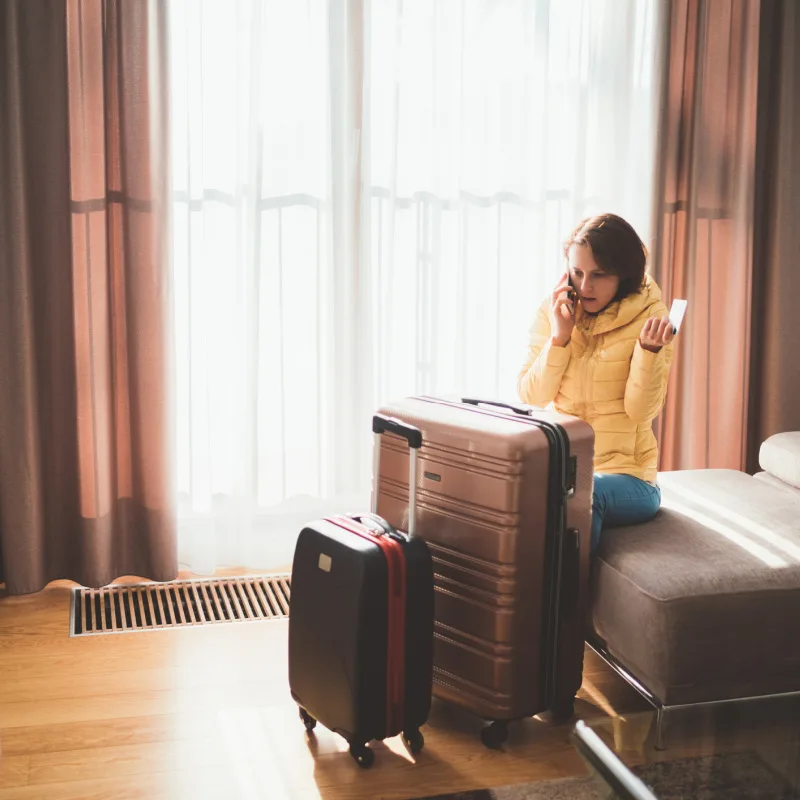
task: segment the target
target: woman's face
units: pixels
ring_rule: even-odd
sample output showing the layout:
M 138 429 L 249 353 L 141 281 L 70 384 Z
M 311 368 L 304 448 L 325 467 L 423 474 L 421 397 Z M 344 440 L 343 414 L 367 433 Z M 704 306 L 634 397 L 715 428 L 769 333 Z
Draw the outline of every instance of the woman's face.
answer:
M 599 313 L 614 300 L 618 290 L 620 280 L 619 276 L 606 272 L 595 262 L 590 246 L 573 244 L 568 250 L 568 260 L 570 280 L 585 310 L 591 314 Z

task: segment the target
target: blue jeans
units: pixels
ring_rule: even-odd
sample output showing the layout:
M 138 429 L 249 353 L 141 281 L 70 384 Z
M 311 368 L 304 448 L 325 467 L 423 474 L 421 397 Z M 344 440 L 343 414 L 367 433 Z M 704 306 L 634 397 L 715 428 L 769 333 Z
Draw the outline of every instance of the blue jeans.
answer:
M 592 511 L 591 552 L 595 553 L 603 528 L 637 524 L 648 521 L 653 518 L 659 509 L 661 501 L 661 493 L 660 488 L 632 476 L 621 474 L 601 474 L 595 473 Z

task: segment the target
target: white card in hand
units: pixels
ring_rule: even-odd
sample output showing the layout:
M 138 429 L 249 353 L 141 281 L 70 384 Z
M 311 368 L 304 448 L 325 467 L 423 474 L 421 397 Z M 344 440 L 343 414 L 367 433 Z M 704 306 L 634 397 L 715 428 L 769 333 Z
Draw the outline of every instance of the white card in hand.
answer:
M 669 314 L 669 319 L 672 324 L 674 334 L 677 334 L 680 329 L 687 307 L 688 301 L 684 299 L 674 299 Z

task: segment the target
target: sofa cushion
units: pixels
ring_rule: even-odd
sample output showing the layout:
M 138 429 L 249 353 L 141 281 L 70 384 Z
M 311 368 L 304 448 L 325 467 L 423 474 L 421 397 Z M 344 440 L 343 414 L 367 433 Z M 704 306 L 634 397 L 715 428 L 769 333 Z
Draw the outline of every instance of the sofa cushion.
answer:
M 800 431 L 792 431 L 773 435 L 762 443 L 759 455 L 759 463 L 762 469 L 794 487 L 800 488 Z
M 592 622 L 610 652 L 667 705 L 671 705 L 800 690 L 800 498 L 740 472 L 725 469 L 661 473 L 662 507 L 655 519 L 646 524 L 604 531 L 594 567 Z

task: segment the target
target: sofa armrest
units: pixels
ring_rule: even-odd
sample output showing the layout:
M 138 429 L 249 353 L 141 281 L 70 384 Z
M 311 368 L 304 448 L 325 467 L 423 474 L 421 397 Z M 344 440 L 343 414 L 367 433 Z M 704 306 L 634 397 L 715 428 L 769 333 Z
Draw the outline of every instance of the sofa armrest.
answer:
M 800 499 L 800 488 L 797 488 L 781 480 L 768 472 L 763 471 L 755 474 L 754 478 L 764 482 L 793 496 L 796 498 Z
M 763 470 L 784 483 L 800 490 L 800 431 L 774 434 L 762 443 L 759 455 L 759 464 Z

